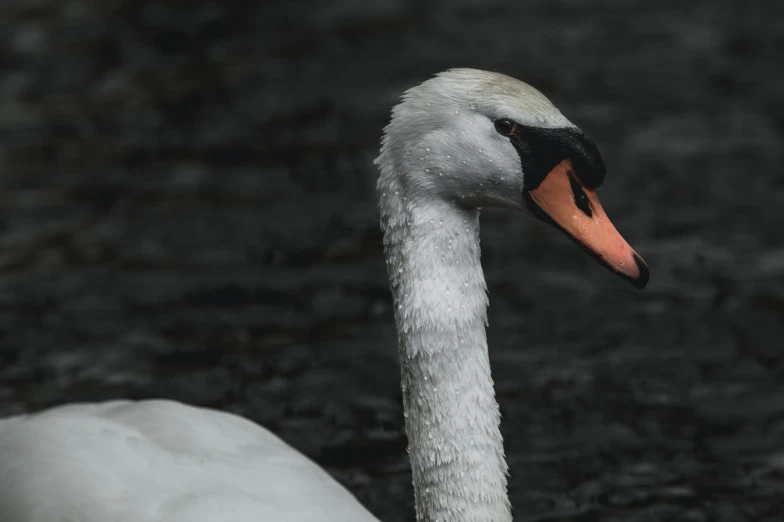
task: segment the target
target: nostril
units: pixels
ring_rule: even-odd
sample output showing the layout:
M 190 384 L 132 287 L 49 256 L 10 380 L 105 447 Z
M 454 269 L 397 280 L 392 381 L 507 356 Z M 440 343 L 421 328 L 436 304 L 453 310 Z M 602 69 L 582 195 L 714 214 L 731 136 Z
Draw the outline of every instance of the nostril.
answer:
M 575 178 L 573 173 L 570 169 L 567 174 L 568 174 L 575 204 L 579 209 L 589 217 L 592 217 L 593 212 L 591 203 L 579 182 Z

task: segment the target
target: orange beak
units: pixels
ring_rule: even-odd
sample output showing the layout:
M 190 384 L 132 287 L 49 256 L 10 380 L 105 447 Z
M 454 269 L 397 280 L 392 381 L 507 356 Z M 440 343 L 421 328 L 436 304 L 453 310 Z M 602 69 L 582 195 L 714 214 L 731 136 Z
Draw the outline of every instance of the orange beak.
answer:
M 539 218 L 562 230 L 573 240 L 602 264 L 628 281 L 636 288 L 643 289 L 649 281 L 649 269 L 642 259 L 621 236 L 608 218 L 599 201 L 595 190 L 586 188 L 575 175 L 570 160 L 564 160 L 549 172 L 536 189 L 525 191 L 524 195 L 529 208 Z

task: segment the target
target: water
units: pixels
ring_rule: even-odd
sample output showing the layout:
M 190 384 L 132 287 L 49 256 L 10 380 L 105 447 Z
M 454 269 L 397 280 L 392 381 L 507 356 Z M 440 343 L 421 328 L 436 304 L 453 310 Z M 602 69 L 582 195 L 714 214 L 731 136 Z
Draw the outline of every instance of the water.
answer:
M 782 144 L 784 121 L 781 23 L 772 0 L 739 10 L 730 3 L 695 1 L 686 15 L 681 4 L 631 3 L 620 21 L 609 2 L 563 8 L 553 3 L 432 2 L 426 7 L 391 1 L 359 9 L 354 2 L 233 6 L 207 1 L 198 7 L 120 0 L 101 12 L 75 0 L 18 3 L 6 18 L 9 31 L 33 31 L 0 42 L 7 57 L 0 85 L 0 407 L 5 415 L 67 401 L 161 396 L 238 412 L 264 424 L 327 468 L 386 522 L 414 519 L 391 304 L 384 268 L 372 163 L 390 106 L 401 92 L 439 69 L 462 64 L 518 75 L 552 97 L 568 119 L 582 126 L 602 150 L 609 172 L 599 195 L 612 220 L 652 269 L 651 285 L 639 293 L 607 272 L 544 224 L 494 209 L 482 213 L 482 257 L 490 294 L 488 338 L 511 475 L 509 485 L 517 519 L 625 521 L 688 520 L 770 521 L 783 519 L 784 385 L 781 345 L 784 304 Z

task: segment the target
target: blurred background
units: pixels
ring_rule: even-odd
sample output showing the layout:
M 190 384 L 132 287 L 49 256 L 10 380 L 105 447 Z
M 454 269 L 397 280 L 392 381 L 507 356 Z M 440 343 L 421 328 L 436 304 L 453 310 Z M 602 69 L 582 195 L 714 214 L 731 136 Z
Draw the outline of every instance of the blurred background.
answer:
M 360 0 L 267 2 L 156 0 L 6 0 L 0 10 L 0 414 L 7 415 L 71 401 L 163 397 L 233 411 L 262 423 L 323 466 L 385 522 L 413 521 L 413 503 L 399 388 L 395 334 L 377 221 L 373 159 L 390 109 L 402 91 L 448 67 L 467 66 L 504 72 L 537 86 L 600 146 L 609 172 L 599 195 L 616 226 L 651 266 L 651 285 L 641 293 L 603 269 L 560 234 L 524 216 L 495 211 L 483 213 L 483 262 L 491 296 L 489 342 L 510 470 L 510 493 L 518 521 L 771 521 L 784 519 L 784 77 L 784 13 L 775 1 L 630 1 Z

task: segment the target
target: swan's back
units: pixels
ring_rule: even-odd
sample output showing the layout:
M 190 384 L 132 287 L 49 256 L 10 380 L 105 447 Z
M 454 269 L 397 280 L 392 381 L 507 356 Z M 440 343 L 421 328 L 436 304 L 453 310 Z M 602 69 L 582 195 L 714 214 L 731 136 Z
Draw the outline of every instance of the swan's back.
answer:
M 120 401 L 97 404 L 69 405 L 0 421 L 0 522 L 306 522 L 330 520 L 349 522 L 377 521 L 351 494 L 314 463 L 259 425 L 231 414 L 160 400 L 138 402 Z

